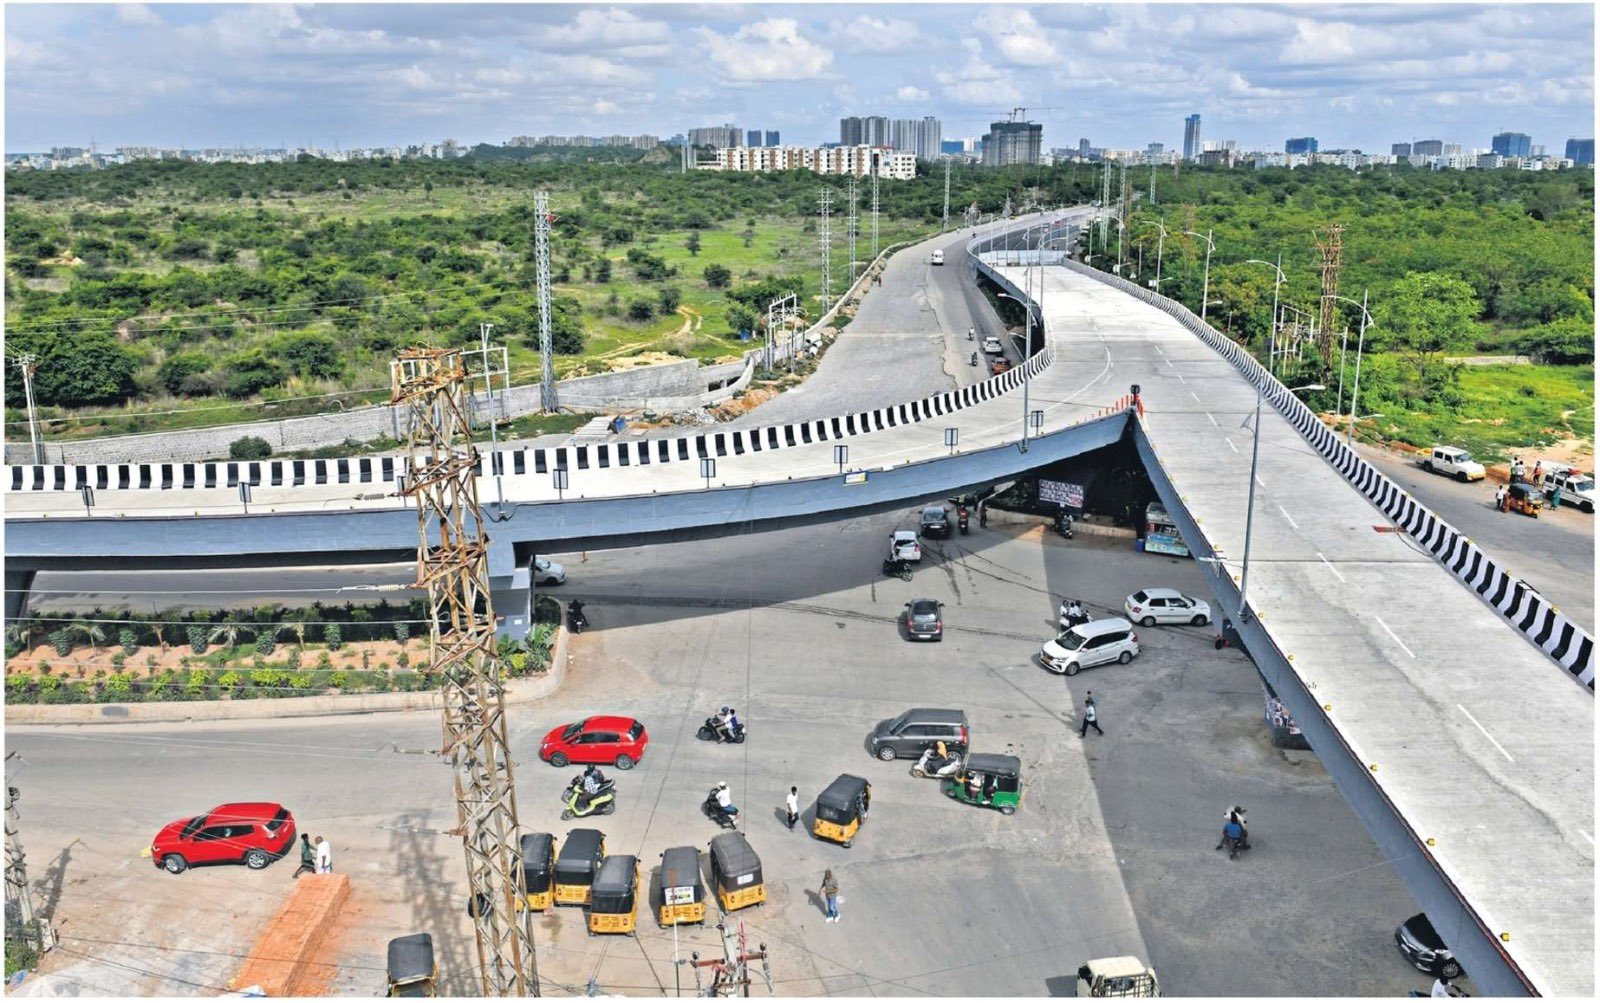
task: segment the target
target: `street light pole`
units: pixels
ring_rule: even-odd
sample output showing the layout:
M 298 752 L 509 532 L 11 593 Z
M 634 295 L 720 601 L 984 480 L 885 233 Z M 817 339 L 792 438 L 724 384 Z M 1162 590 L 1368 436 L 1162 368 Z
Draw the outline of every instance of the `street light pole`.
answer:
M 1208 249 L 1205 259 L 1201 318 L 1202 322 L 1206 322 L 1209 299 L 1209 262 L 1214 248 L 1213 231 L 1209 228 L 1206 234 L 1202 235 L 1194 231 L 1185 231 L 1187 234 L 1206 241 Z
M 1264 388 L 1258 383 L 1251 462 L 1248 487 L 1247 518 L 1245 530 L 1244 551 L 1239 604 L 1235 614 L 1236 622 L 1244 623 L 1250 559 L 1260 434 L 1260 421 Z M 1301 387 L 1289 389 L 1290 394 L 1325 389 L 1321 384 L 1310 384 Z

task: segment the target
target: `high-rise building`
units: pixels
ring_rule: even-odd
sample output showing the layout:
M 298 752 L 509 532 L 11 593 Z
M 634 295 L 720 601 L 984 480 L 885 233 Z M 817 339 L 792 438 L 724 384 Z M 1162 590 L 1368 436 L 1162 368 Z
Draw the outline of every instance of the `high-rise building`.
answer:
M 1565 148 L 1565 159 L 1571 160 L 1577 165 L 1594 165 L 1594 138 L 1585 139 L 1569 138 Z
M 1531 155 L 1531 137 L 1527 134 L 1508 132 L 1502 132 L 1493 136 L 1491 146 L 1493 152 L 1504 157 L 1515 157 L 1524 158 Z
M 1401 157 L 1408 157 L 1412 155 L 1412 144 L 1408 142 L 1391 144 L 1391 156 L 1398 158 Z
M 1198 112 L 1185 117 L 1185 123 L 1183 147 L 1183 160 L 1194 161 L 1202 150 L 1201 143 L 1201 117 Z
M 1014 164 L 1039 164 L 1042 147 L 1042 125 L 1030 122 L 993 122 L 983 141 L 983 165 L 994 167 L 1002 167 Z
M 1314 137 L 1289 138 L 1285 144 L 1285 154 L 1309 154 L 1318 152 L 1318 140 Z
M 1443 140 L 1428 140 L 1414 141 L 1412 145 L 1412 155 L 1419 157 L 1432 157 L 1444 155 L 1444 145 Z
M 766 130 L 764 138 L 765 140 L 763 145 L 766 147 L 778 147 L 780 144 L 780 133 L 776 130 Z
M 758 129 L 751 129 L 746 131 L 746 138 L 745 145 L 748 147 L 760 147 L 763 145 L 762 140 L 762 132 Z

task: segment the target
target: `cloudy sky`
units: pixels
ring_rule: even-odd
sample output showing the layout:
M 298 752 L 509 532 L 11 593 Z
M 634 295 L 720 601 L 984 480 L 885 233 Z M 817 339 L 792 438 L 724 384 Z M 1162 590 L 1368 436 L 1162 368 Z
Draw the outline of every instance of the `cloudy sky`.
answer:
M 989 120 L 1019 104 L 1045 125 L 1045 145 L 1141 146 L 1151 140 L 1180 145 L 1184 115 L 1200 111 L 1206 136 L 1277 148 L 1286 136 L 1316 135 L 1324 146 L 1387 150 L 1390 141 L 1432 137 L 1483 148 L 1500 128 L 1527 132 L 1557 153 L 1568 136 L 1593 136 L 1593 20 L 1590 5 L 1371 6 L 1243 5 L 851 5 L 804 5 L 8 5 L 5 14 L 5 151 L 18 153 L 57 145 L 270 146 L 367 146 L 442 140 L 501 142 L 518 134 L 646 132 L 663 136 L 721 122 L 782 131 L 784 142 L 837 141 L 840 115 L 940 116 L 947 138 L 981 135 Z

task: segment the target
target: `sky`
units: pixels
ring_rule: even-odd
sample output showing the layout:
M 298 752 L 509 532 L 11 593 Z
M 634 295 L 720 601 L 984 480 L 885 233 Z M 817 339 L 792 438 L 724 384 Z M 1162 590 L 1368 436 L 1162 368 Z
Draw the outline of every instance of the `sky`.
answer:
M 976 5 L 817 3 L 804 5 L 336 4 L 287 5 L 7 4 L 5 12 L 5 151 L 24 152 L 59 146 L 284 146 L 357 147 L 442 141 L 502 143 L 515 135 L 645 133 L 665 136 L 723 122 L 781 132 L 784 143 L 837 142 L 841 115 L 940 116 L 946 138 L 976 137 L 1018 105 L 1044 126 L 1045 147 L 1075 146 L 1080 136 L 1106 147 L 1181 146 L 1184 115 L 1201 113 L 1203 137 L 1280 150 L 1286 136 L 1316 135 L 1322 147 L 1387 152 L 1389 143 L 1424 137 L 1486 148 L 1497 130 L 1522 131 L 1559 154 L 1568 136 L 1594 136 L 1594 12 L 1586 4 L 1400 5 Z

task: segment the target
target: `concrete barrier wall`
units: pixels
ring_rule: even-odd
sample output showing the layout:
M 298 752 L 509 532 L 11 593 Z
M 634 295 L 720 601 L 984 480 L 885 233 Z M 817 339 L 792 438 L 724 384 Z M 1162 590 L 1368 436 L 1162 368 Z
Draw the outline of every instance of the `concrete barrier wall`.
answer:
M 1458 530 L 1433 513 L 1349 447 L 1246 350 L 1211 327 L 1182 304 L 1126 280 L 1068 260 L 1064 266 L 1143 300 L 1172 316 L 1231 363 L 1284 416 L 1317 451 L 1378 508 L 1532 642 L 1592 692 L 1594 687 L 1594 640 L 1584 630 Z

